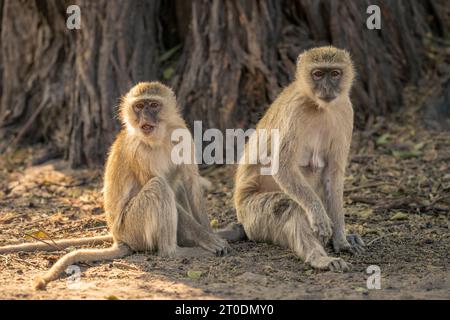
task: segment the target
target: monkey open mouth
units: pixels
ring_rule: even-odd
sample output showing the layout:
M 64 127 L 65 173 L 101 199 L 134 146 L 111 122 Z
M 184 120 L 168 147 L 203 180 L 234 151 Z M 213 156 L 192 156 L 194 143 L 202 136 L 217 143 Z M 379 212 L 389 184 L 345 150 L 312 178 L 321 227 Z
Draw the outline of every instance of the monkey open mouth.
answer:
M 141 129 L 145 134 L 149 134 L 153 132 L 156 127 L 153 125 L 148 124 L 143 124 L 141 127 Z

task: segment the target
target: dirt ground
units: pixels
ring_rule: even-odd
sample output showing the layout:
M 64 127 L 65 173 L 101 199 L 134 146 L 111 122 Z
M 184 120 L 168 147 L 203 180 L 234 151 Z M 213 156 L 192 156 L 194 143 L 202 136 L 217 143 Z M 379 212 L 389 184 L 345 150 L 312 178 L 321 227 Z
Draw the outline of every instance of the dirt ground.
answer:
M 450 134 L 446 132 L 433 132 L 418 128 L 414 121 L 393 125 L 394 121 L 377 118 L 368 123 L 366 130 L 355 133 L 345 187 L 346 219 L 348 230 L 359 232 L 368 246 L 366 253 L 356 256 L 341 254 L 353 267 L 351 272 L 343 274 L 313 270 L 288 250 L 270 244 L 243 242 L 233 244 L 233 253 L 225 257 L 169 259 L 147 254 L 137 254 L 110 262 L 102 262 L 81 265 L 81 277 L 78 283 L 64 278 L 49 284 L 47 291 L 35 292 L 31 286 L 32 279 L 47 270 L 64 252 L 0 255 L 0 299 L 285 299 L 450 299 L 449 261 L 450 155 Z M 37 147 L 17 151 L 11 155 L 0 157 L 0 245 L 50 238 L 79 237 L 107 234 L 101 194 L 102 170 L 68 170 L 63 161 L 56 160 L 35 166 L 30 164 L 38 151 Z M 236 219 L 232 203 L 234 165 L 207 169 L 202 173 L 212 181 L 214 186 L 207 196 L 208 213 L 214 225 L 221 226 Z M 369 265 L 378 265 L 381 271 L 381 289 L 367 289 L 366 281 L 369 276 L 365 271 Z

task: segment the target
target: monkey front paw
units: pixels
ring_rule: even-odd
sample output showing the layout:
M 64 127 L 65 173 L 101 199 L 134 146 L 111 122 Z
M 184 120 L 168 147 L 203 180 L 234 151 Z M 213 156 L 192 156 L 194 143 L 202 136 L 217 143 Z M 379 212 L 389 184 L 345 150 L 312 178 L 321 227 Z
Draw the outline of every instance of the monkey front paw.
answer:
M 225 240 L 218 236 L 214 234 L 210 234 L 206 239 L 203 239 L 198 241 L 198 245 L 204 249 L 216 255 L 217 256 L 223 256 L 228 255 L 231 251 L 231 249 L 226 240 Z
M 335 272 L 346 272 L 350 270 L 350 265 L 340 258 L 337 258 L 325 256 L 320 256 L 310 261 L 311 266 L 317 269 L 324 270 L 329 270 Z
M 345 251 L 349 252 L 353 254 L 357 254 L 361 253 L 365 251 L 365 244 L 361 237 L 357 234 L 351 234 L 344 238 L 334 238 L 333 241 L 333 247 L 334 251 L 338 253 L 341 251 Z

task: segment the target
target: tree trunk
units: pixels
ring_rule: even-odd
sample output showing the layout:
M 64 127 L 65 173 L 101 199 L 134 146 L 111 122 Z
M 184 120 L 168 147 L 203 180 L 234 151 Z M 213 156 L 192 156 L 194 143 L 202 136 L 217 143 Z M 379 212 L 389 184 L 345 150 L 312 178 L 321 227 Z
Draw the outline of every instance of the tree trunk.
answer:
M 203 128 L 247 128 L 253 126 L 282 89 L 293 79 L 297 57 L 303 50 L 320 45 L 331 44 L 350 50 L 355 61 L 358 75 L 353 92 L 357 127 L 363 128 L 367 120 L 378 115 L 385 115 L 401 109 L 403 88 L 408 84 L 418 85 L 425 76 L 428 81 L 448 76 L 448 55 L 443 59 L 436 59 L 437 52 L 442 52 L 449 35 L 448 5 L 446 0 L 399 1 L 377 0 L 344 1 L 326 0 L 193 0 L 143 0 L 127 1 L 113 0 L 79 1 L 41 0 L 0 0 L 0 74 L 0 150 L 22 143 L 45 142 L 67 158 L 73 166 L 102 164 L 119 125 L 114 116 L 119 97 L 138 81 L 162 80 L 174 86 L 189 126 L 196 120 L 203 120 Z M 381 31 L 366 29 L 367 7 L 372 4 L 379 5 L 382 11 Z M 66 29 L 66 7 L 75 3 L 81 7 L 81 30 Z
M 74 167 L 85 164 L 91 166 L 101 163 L 119 125 L 114 119 L 118 98 L 138 81 L 154 80 L 158 79 L 159 35 L 160 31 L 157 20 L 160 5 L 159 1 L 115 1 L 101 0 L 95 1 L 81 0 L 77 2 L 81 9 L 82 25 L 81 30 L 67 30 L 66 25 L 66 9 L 70 2 L 52 1 L 26 1 L 4 0 L 2 25 L 3 93 L 0 108 L 0 123 L 3 128 L 2 133 L 6 145 L 14 144 L 20 139 L 32 142 L 48 140 L 64 153 Z
M 65 21 L 61 18 L 65 9 L 64 3 L 56 0 L 52 3 L 28 1 L 12 1 L 2 0 L 1 47 L 2 69 L 2 92 L 0 108 L 0 125 L 3 129 L 0 133 L 1 140 L 5 145 L 23 139 L 31 143 L 56 136 L 59 129 L 65 133 L 64 124 L 68 114 L 68 98 L 65 94 L 65 85 L 70 86 L 72 81 L 71 70 L 73 55 L 70 50 L 71 36 L 66 34 Z
M 284 86 L 293 79 L 296 59 L 301 51 L 315 46 L 331 44 L 349 50 L 354 58 L 358 75 L 353 92 L 353 99 L 356 111 L 356 123 L 361 129 L 369 116 L 386 115 L 398 109 L 402 104 L 402 90 L 406 83 L 416 84 L 428 66 L 427 51 L 423 39 L 432 35 L 443 36 L 449 25 L 448 16 L 442 12 L 448 11 L 445 0 L 415 1 L 381 1 L 363 0 L 359 1 L 309 0 L 222 1 L 218 0 L 210 1 L 194 1 L 192 11 L 191 31 L 184 48 L 175 82 L 188 121 L 201 120 L 210 126 L 222 129 L 229 127 L 246 127 L 250 124 L 254 124 Z M 376 3 L 382 10 L 382 30 L 370 30 L 366 27 L 367 7 Z
M 79 3 L 83 11 L 90 14 L 82 14 L 84 19 L 82 28 L 77 32 L 74 51 L 76 52 L 74 67 L 75 80 L 70 91 L 71 114 L 69 127 L 70 135 L 68 150 L 69 161 L 75 166 L 83 164 L 94 165 L 102 162 L 118 128 L 118 122 L 113 120 L 119 97 L 132 87 L 135 82 L 158 79 L 158 63 L 159 51 L 158 40 L 159 32 L 157 20 L 160 5 L 159 1 L 111 1 L 107 0 L 93 1 L 86 0 Z

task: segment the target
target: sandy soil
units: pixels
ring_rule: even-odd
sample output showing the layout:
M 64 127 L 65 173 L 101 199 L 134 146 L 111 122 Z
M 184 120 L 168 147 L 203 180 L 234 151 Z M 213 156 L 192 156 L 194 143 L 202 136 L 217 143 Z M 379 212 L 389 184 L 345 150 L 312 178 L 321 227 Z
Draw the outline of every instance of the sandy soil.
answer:
M 0 254 L 0 299 L 270 299 L 450 299 L 449 259 L 450 155 L 450 139 L 448 133 L 435 133 L 422 130 L 418 131 L 414 126 L 389 127 L 381 122 L 375 122 L 372 132 L 355 134 L 345 193 L 347 228 L 359 232 L 369 246 L 367 252 L 358 256 L 340 255 L 354 266 L 352 271 L 344 274 L 314 271 L 289 251 L 273 245 L 248 242 L 233 243 L 233 253 L 225 257 L 167 259 L 148 254 L 136 254 L 124 259 L 82 265 L 80 283 L 64 278 L 51 283 L 46 291 L 34 292 L 30 284 L 35 275 L 44 273 L 64 252 Z M 11 156 L 0 157 L 0 245 L 31 241 L 35 238 L 59 238 L 106 234 L 101 193 L 101 170 L 68 170 L 63 161 L 53 161 L 37 166 L 30 165 L 34 149 L 21 149 Z M 232 181 L 234 166 L 210 169 L 203 174 L 212 180 L 214 187 L 208 196 L 207 204 L 210 217 L 218 227 L 236 219 L 232 203 Z M 375 264 L 381 268 L 381 290 L 368 290 L 366 268 Z

